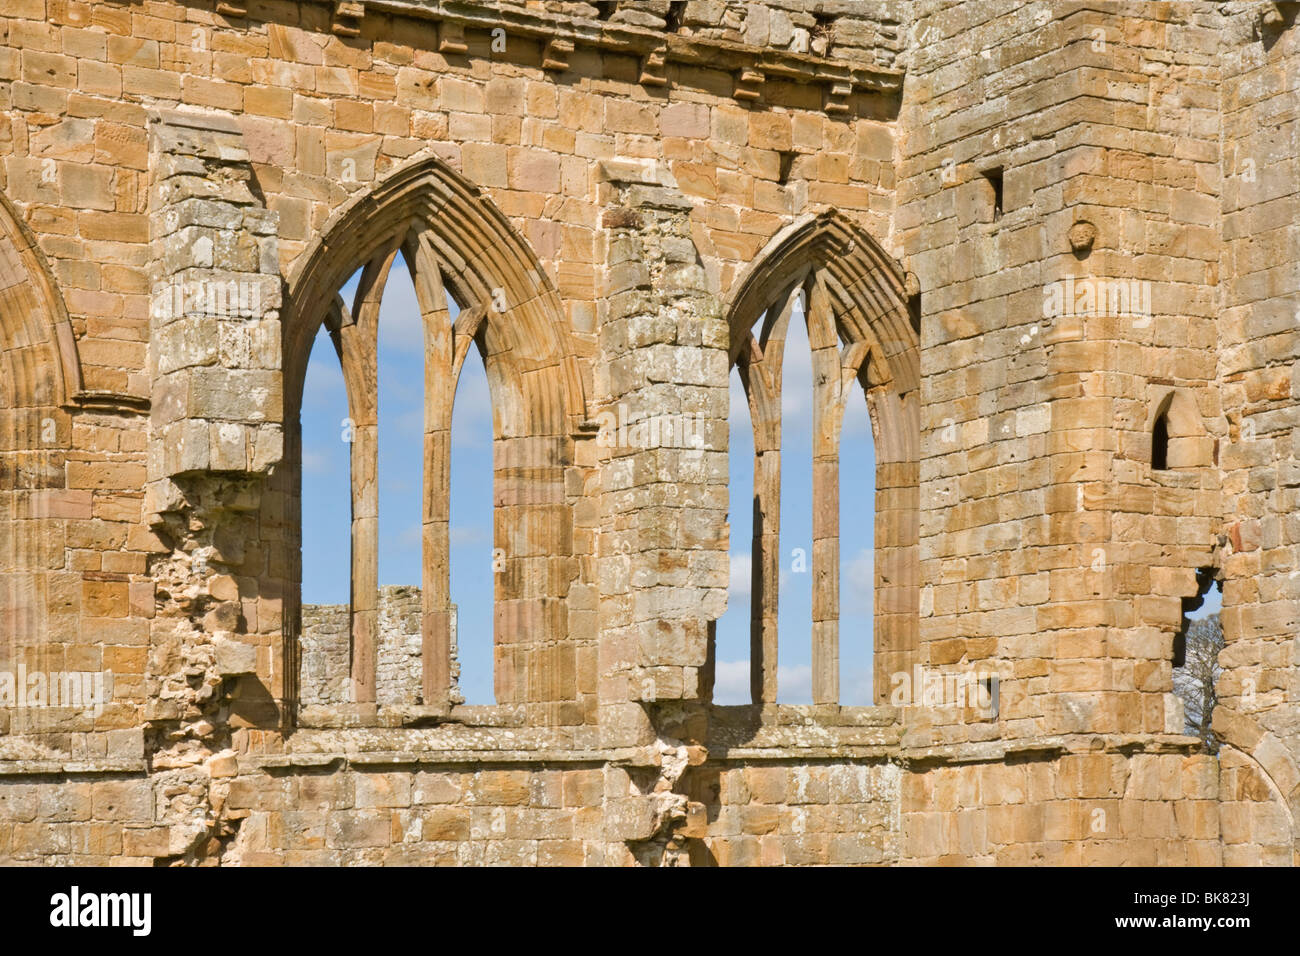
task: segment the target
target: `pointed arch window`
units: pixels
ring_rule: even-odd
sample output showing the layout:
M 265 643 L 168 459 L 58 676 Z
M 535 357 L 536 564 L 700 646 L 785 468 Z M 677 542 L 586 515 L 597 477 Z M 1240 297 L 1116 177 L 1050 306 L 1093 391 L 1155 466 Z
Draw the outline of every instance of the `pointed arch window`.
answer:
M 791 321 L 804 321 L 812 357 L 812 523 L 811 687 L 813 704 L 840 704 L 840 655 L 843 640 L 873 643 L 875 700 L 887 700 L 890 673 L 910 669 L 916 655 L 919 624 L 917 477 L 919 422 L 916 391 L 919 379 L 918 336 L 899 270 L 866 233 L 833 211 L 794 225 L 779 234 L 740 280 L 729 313 L 732 362 L 739 374 L 747 402 L 754 440 L 750 669 L 753 703 L 777 703 L 779 591 L 784 553 L 780 529 L 782 470 L 793 454 L 809 454 L 805 446 L 782 448 L 781 405 L 786 344 Z M 875 446 L 874 633 L 841 633 L 841 494 L 871 483 L 841 472 L 844 411 L 858 383 L 866 395 Z M 865 543 L 848 542 L 855 555 Z
M 564 599 L 572 577 L 572 523 L 563 476 L 574 460 L 573 437 L 585 415 L 575 348 L 568 339 L 559 298 L 521 237 L 477 189 L 436 159 L 417 161 L 339 211 L 292 277 L 285 328 L 286 472 L 273 478 L 289 505 L 290 539 L 301 534 L 302 392 L 309 344 L 322 323 L 328 330 L 343 372 L 352 429 L 350 588 L 347 616 L 350 705 L 346 719 L 366 721 L 383 711 L 385 702 L 377 692 L 378 651 L 392 617 L 382 614 L 378 561 L 385 545 L 379 531 L 378 397 L 383 370 L 378 363 L 379 311 L 395 262 L 404 261 L 414 287 L 423 355 L 420 512 L 421 568 L 416 619 L 420 652 L 416 718 L 448 714 L 459 701 L 450 588 L 452 419 L 465 362 L 483 362 L 490 399 L 492 562 L 482 573 L 491 580 L 492 612 L 478 616 L 493 634 L 458 634 L 459 641 L 492 641 L 496 703 L 536 706 L 543 720 L 561 720 L 582 710 L 579 690 L 571 667 L 557 679 L 554 668 L 538 666 L 537 657 L 571 654 Z M 292 605 L 286 616 L 290 688 L 300 688 L 301 561 L 288 582 Z M 348 302 L 338 292 L 359 266 L 355 292 Z

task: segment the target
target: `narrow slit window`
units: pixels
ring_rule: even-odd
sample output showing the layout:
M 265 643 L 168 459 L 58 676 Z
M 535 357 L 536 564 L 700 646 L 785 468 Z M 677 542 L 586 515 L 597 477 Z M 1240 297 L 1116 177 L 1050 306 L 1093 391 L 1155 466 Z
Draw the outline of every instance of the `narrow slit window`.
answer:
M 781 637 L 778 661 L 778 702 L 784 704 L 812 704 L 814 699 L 813 686 L 814 554 L 814 464 L 813 460 L 814 402 L 813 362 L 807 323 L 805 296 L 799 295 L 795 301 L 783 333 L 784 341 L 781 365 L 780 410 L 780 561 L 776 584 L 779 594 L 778 632 Z
M 351 517 L 348 508 L 338 504 L 349 501 L 351 476 L 350 455 L 353 427 L 341 366 L 331 331 L 323 325 L 315 340 L 307 366 L 301 413 L 302 521 L 302 647 L 299 694 L 304 706 L 346 704 L 349 672 L 347 648 L 351 594 Z
M 1162 413 L 1156 420 L 1152 429 L 1151 444 L 1151 466 L 1153 470 L 1159 471 L 1168 470 L 1169 448 L 1169 427 L 1167 413 Z
M 991 204 L 991 221 L 995 222 L 1001 219 L 1004 207 L 1003 198 L 1003 167 L 995 167 L 982 173 L 988 184 Z
M 840 432 L 839 457 L 840 507 L 839 511 L 840 569 L 840 597 L 839 601 L 841 704 L 848 706 L 868 706 L 874 702 L 876 559 L 876 455 L 868 404 L 863 384 L 864 375 L 859 375 L 848 383 Z

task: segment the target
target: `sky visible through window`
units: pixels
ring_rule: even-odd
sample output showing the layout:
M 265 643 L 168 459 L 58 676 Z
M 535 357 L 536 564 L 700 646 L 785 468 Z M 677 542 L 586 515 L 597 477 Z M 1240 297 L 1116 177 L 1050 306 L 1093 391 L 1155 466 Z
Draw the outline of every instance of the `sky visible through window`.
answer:
M 812 558 L 812 450 L 813 398 L 812 358 L 802 306 L 796 305 L 789 322 L 783 358 L 780 544 L 778 702 L 790 704 L 811 704 Z M 840 446 L 840 704 L 865 705 L 872 703 L 875 464 L 868 409 L 862 387 L 855 381 L 847 404 Z M 731 569 L 727 612 L 718 620 L 715 701 L 721 704 L 750 703 L 750 624 L 753 515 L 753 435 L 749 412 L 739 373 L 733 370 L 730 383 L 730 547 Z
M 378 361 L 379 586 L 422 584 L 423 405 L 424 371 L 421 315 L 409 271 L 400 255 L 392 266 L 380 307 Z M 453 413 L 450 499 L 451 597 L 458 610 L 458 655 L 461 666 L 460 688 L 468 703 L 494 703 L 493 672 L 492 416 L 485 369 L 476 349 L 471 349 L 460 374 Z M 341 370 L 327 331 L 321 330 L 309 361 L 303 399 L 303 602 L 309 604 L 346 604 L 349 600 L 351 551 L 350 538 L 350 445 L 345 441 L 348 406 Z M 343 298 L 351 304 L 360 273 L 343 286 Z M 454 321 L 460 310 L 449 295 L 450 321 Z
M 379 314 L 379 585 L 422 584 L 423 346 L 420 313 L 409 271 L 400 255 L 392 267 Z M 492 417 L 486 374 L 476 350 L 471 350 L 460 376 L 453 415 L 451 471 L 451 595 L 458 608 L 458 636 L 462 691 L 468 703 L 493 703 L 493 646 Z M 348 408 L 341 370 L 327 332 L 321 330 L 309 361 L 303 401 L 303 602 L 310 604 L 346 604 L 350 598 L 350 447 L 345 439 Z M 792 315 L 785 350 L 783 389 L 779 700 L 783 703 L 811 703 L 812 473 L 812 366 L 802 310 Z M 874 452 L 865 396 L 856 381 L 846 408 L 841 444 L 840 541 L 840 703 L 847 705 L 871 704 L 873 640 Z M 728 612 L 718 621 L 715 701 L 726 704 L 749 703 L 749 636 L 753 471 L 753 435 L 738 375 L 731 380 L 731 574 Z M 359 272 L 341 290 L 346 302 L 352 303 Z

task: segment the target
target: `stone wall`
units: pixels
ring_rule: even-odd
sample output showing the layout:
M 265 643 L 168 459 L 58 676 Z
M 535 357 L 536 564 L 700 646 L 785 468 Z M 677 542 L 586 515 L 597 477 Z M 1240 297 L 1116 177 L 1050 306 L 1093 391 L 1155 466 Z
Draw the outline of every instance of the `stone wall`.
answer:
M 0 24 L 0 671 L 111 674 L 105 699 L 74 708 L 0 699 L 0 859 L 24 864 L 453 863 L 591 864 L 1294 863 L 1300 800 L 1294 441 L 1297 247 L 1293 13 L 1287 5 L 805 0 L 596 3 L 261 0 L 9 0 Z M 779 318 L 799 289 L 817 318 L 815 705 L 778 704 L 780 542 L 771 509 L 790 450 L 769 443 L 753 500 L 729 501 L 728 382 L 739 375 L 760 429 L 781 397 Z M 423 580 L 418 588 L 378 587 L 377 320 L 387 272 L 400 254 L 411 267 L 425 333 Z M 495 705 L 465 706 L 457 690 L 455 607 L 449 601 L 451 398 L 469 351 L 482 355 L 492 395 Z M 301 604 L 302 391 L 308 355 L 322 328 L 338 354 L 352 415 L 352 602 L 344 608 Z M 840 707 L 837 556 L 839 495 L 864 477 L 839 471 L 836 403 L 855 377 L 866 388 L 877 458 L 876 707 Z M 716 622 L 727 606 L 733 514 L 748 508 L 769 527 L 770 560 L 755 562 L 752 705 L 715 706 Z M 1214 579 L 1225 584 L 1217 758 L 1186 736 L 1170 680 L 1186 612 Z M 993 707 L 947 696 L 960 678 L 996 695 Z M 689 415 L 688 442 L 647 427 Z M 919 684 L 899 701 L 885 685 L 903 674 Z M 345 303 L 337 292 L 360 269 L 360 296 Z
M 404 586 L 386 586 L 379 589 L 378 619 L 379 623 L 378 665 L 376 682 L 378 702 L 392 706 L 409 706 L 421 702 L 422 672 L 422 633 L 421 622 L 422 596 L 419 588 Z M 300 701 L 304 706 L 339 705 L 349 701 L 348 684 L 350 669 L 350 609 L 348 605 L 302 605 Z M 453 701 L 464 703 L 458 689 L 459 667 L 456 657 L 457 635 L 455 605 L 451 619 Z

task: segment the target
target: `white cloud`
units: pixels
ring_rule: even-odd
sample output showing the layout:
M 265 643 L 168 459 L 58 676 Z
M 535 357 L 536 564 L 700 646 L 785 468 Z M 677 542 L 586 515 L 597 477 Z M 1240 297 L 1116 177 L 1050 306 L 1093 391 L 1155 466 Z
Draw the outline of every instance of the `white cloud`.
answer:
M 746 704 L 751 703 L 750 680 L 750 664 L 748 660 L 738 661 L 718 661 L 715 668 L 714 703 L 729 705 Z
M 481 525 L 470 525 L 466 526 L 452 526 L 449 530 L 449 538 L 451 546 L 469 545 L 485 543 L 490 540 L 487 528 Z
M 786 666 L 779 666 L 777 679 L 778 687 L 778 700 L 783 703 L 810 703 L 812 699 L 811 686 L 812 671 L 810 665 Z
M 404 550 L 423 547 L 423 525 L 418 523 L 407 526 L 398 537 L 397 547 Z
M 874 604 L 874 549 L 864 548 L 849 563 L 844 574 L 845 579 L 841 583 L 841 592 L 845 613 L 871 615 Z
M 751 593 L 752 577 L 752 558 L 750 553 L 731 552 L 730 557 L 729 597 L 749 597 Z
M 751 702 L 750 679 L 750 663 L 748 659 L 735 661 L 718 661 L 715 668 L 714 701 L 720 704 L 747 704 Z M 778 666 L 778 698 L 783 703 L 811 703 L 811 667 L 807 665 Z
M 845 706 L 868 706 L 874 703 L 872 696 L 873 682 L 873 672 L 869 669 L 851 670 L 841 676 L 841 703 Z

